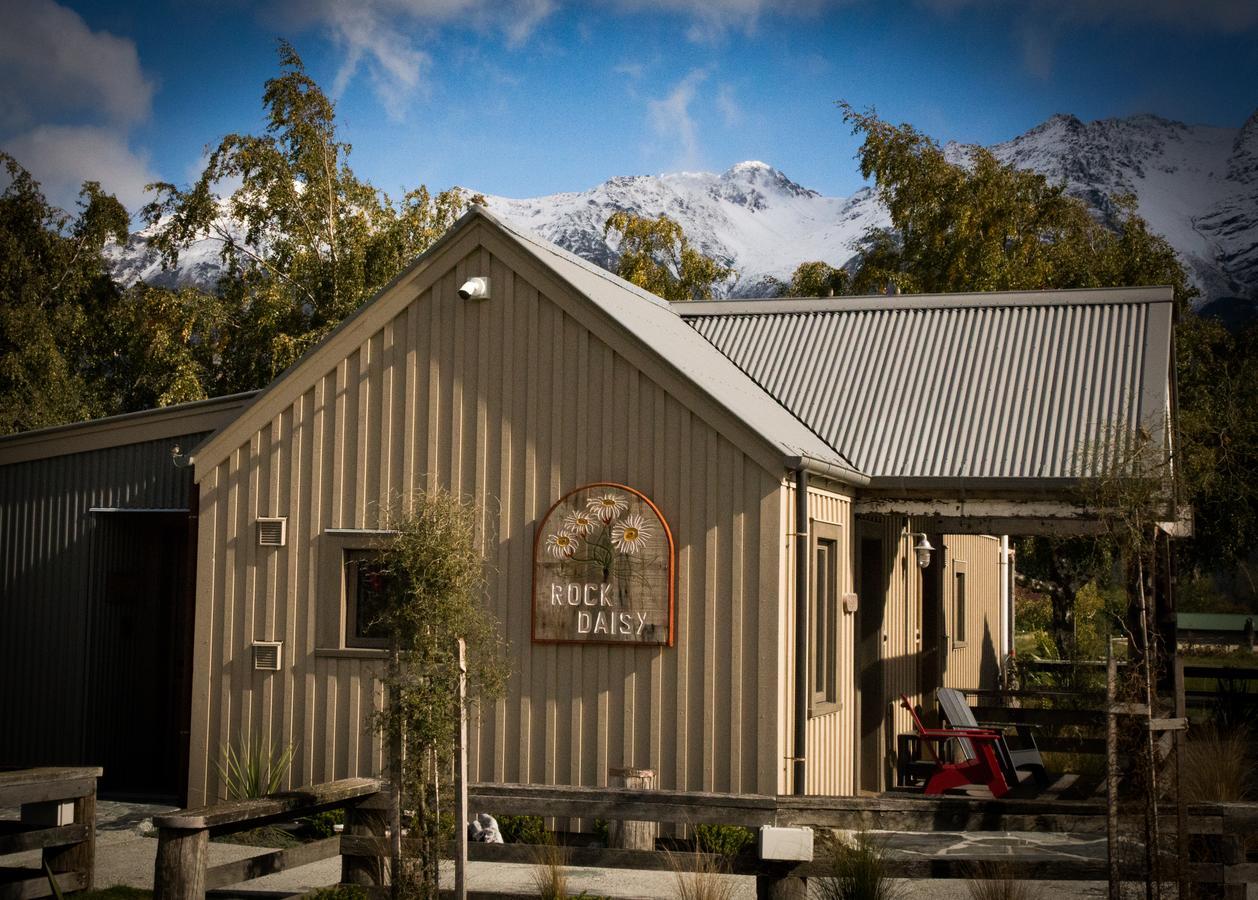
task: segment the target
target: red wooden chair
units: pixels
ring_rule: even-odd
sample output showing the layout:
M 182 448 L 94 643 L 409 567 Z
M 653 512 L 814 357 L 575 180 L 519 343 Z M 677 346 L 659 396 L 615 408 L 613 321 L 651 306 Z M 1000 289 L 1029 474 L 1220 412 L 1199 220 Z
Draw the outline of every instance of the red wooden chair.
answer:
M 999 759 L 997 744 L 1003 738 L 999 732 L 978 728 L 927 729 L 905 695 L 900 695 L 901 704 L 911 715 L 917 733 L 926 751 L 934 761 L 935 767 L 926 782 L 924 793 L 928 795 L 939 795 L 950 789 L 970 784 L 985 785 L 998 799 L 1009 793 L 1010 785 Z M 939 750 L 947 741 L 965 739 L 971 742 L 975 753 L 973 758 L 960 762 L 945 762 Z

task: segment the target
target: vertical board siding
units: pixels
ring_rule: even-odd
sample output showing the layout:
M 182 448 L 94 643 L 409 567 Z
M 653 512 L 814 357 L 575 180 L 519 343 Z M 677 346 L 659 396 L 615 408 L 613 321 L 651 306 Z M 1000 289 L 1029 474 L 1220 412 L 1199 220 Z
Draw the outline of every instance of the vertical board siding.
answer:
M 944 686 L 956 688 L 978 688 L 993 689 L 998 686 L 1000 670 L 1000 573 L 999 564 L 1000 544 L 998 538 L 982 535 L 948 535 L 945 539 L 947 568 L 944 592 L 944 615 L 949 635 L 956 635 L 955 612 L 955 583 L 956 561 L 966 563 L 966 626 L 967 640 L 964 647 L 955 647 L 951 638 L 945 655 Z
M 0 622 L 0 714 L 0 765 L 84 764 L 85 725 L 89 718 L 85 692 L 92 641 L 92 608 L 104 586 L 92 580 L 97 519 L 91 508 L 186 509 L 192 494 L 192 471 L 172 465 L 172 446 L 192 447 L 206 436 L 204 432 L 0 466 Z
M 478 246 L 312 384 L 297 400 L 201 480 L 202 525 L 198 681 L 190 791 L 194 800 L 220 794 L 214 767 L 224 744 L 248 739 L 297 744 L 291 784 L 380 772 L 384 755 L 369 718 L 381 699 L 379 654 L 330 647 L 319 617 L 341 603 L 341 584 L 329 582 L 319 556 L 328 553 L 327 529 L 379 529 L 402 494 L 439 485 L 482 504 L 490 606 L 510 644 L 510 676 L 504 696 L 474 709 L 469 736 L 472 779 L 605 785 L 608 767 L 629 765 L 656 768 L 661 787 L 767 793 L 777 789 L 776 603 L 780 563 L 779 475 L 770 474 L 587 327 L 581 298 L 548 296 L 484 247 Z M 644 491 L 662 510 L 677 543 L 674 648 L 531 644 L 532 542 L 538 519 L 567 490 L 595 481 L 620 481 Z M 289 516 L 287 547 L 254 547 L 253 522 L 260 515 Z M 283 671 L 254 672 L 248 657 L 252 640 L 284 640 Z M 457 285 L 477 274 L 491 275 L 494 298 L 476 304 L 457 299 Z

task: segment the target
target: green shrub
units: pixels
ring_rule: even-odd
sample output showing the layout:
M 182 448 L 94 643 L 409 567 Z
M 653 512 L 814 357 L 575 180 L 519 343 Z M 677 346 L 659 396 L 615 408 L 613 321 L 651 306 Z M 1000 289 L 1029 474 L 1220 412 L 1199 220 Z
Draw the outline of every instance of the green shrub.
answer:
M 696 848 L 701 852 L 716 854 L 732 858 L 756 840 L 755 832 L 742 826 L 701 824 L 695 827 L 695 838 Z
M 354 885 L 336 885 L 318 889 L 305 895 L 306 900 L 367 900 L 371 895 L 365 888 Z
M 334 825 L 344 825 L 345 817 L 345 809 L 336 809 L 318 813 L 301 820 L 308 830 L 318 837 L 329 837 L 336 833 Z
M 524 815 L 520 816 L 505 815 L 497 817 L 500 832 L 505 843 L 547 844 L 552 842 L 541 817 Z

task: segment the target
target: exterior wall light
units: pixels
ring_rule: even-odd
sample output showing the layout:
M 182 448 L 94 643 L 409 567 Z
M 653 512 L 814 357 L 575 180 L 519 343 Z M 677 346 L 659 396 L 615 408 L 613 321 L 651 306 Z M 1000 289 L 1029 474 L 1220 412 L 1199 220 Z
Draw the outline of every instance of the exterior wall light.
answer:
M 490 279 L 486 277 L 471 277 L 459 288 L 458 293 L 461 299 L 466 300 L 472 299 L 477 300 L 486 300 L 490 298 Z
M 925 569 L 930 565 L 932 552 L 934 548 L 929 542 L 925 533 L 919 533 L 919 539 L 914 547 L 917 564 L 920 568 Z

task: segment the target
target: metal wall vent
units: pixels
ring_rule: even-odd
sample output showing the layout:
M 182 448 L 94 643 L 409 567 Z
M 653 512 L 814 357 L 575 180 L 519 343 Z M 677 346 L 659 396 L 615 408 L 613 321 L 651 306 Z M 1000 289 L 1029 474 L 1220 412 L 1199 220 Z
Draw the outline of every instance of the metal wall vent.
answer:
M 257 534 L 258 544 L 264 546 L 284 546 L 286 542 L 286 517 L 258 517 L 257 522 Z
M 281 668 L 282 642 L 261 642 L 255 641 L 252 646 L 253 650 L 253 666 L 255 670 L 277 671 Z

